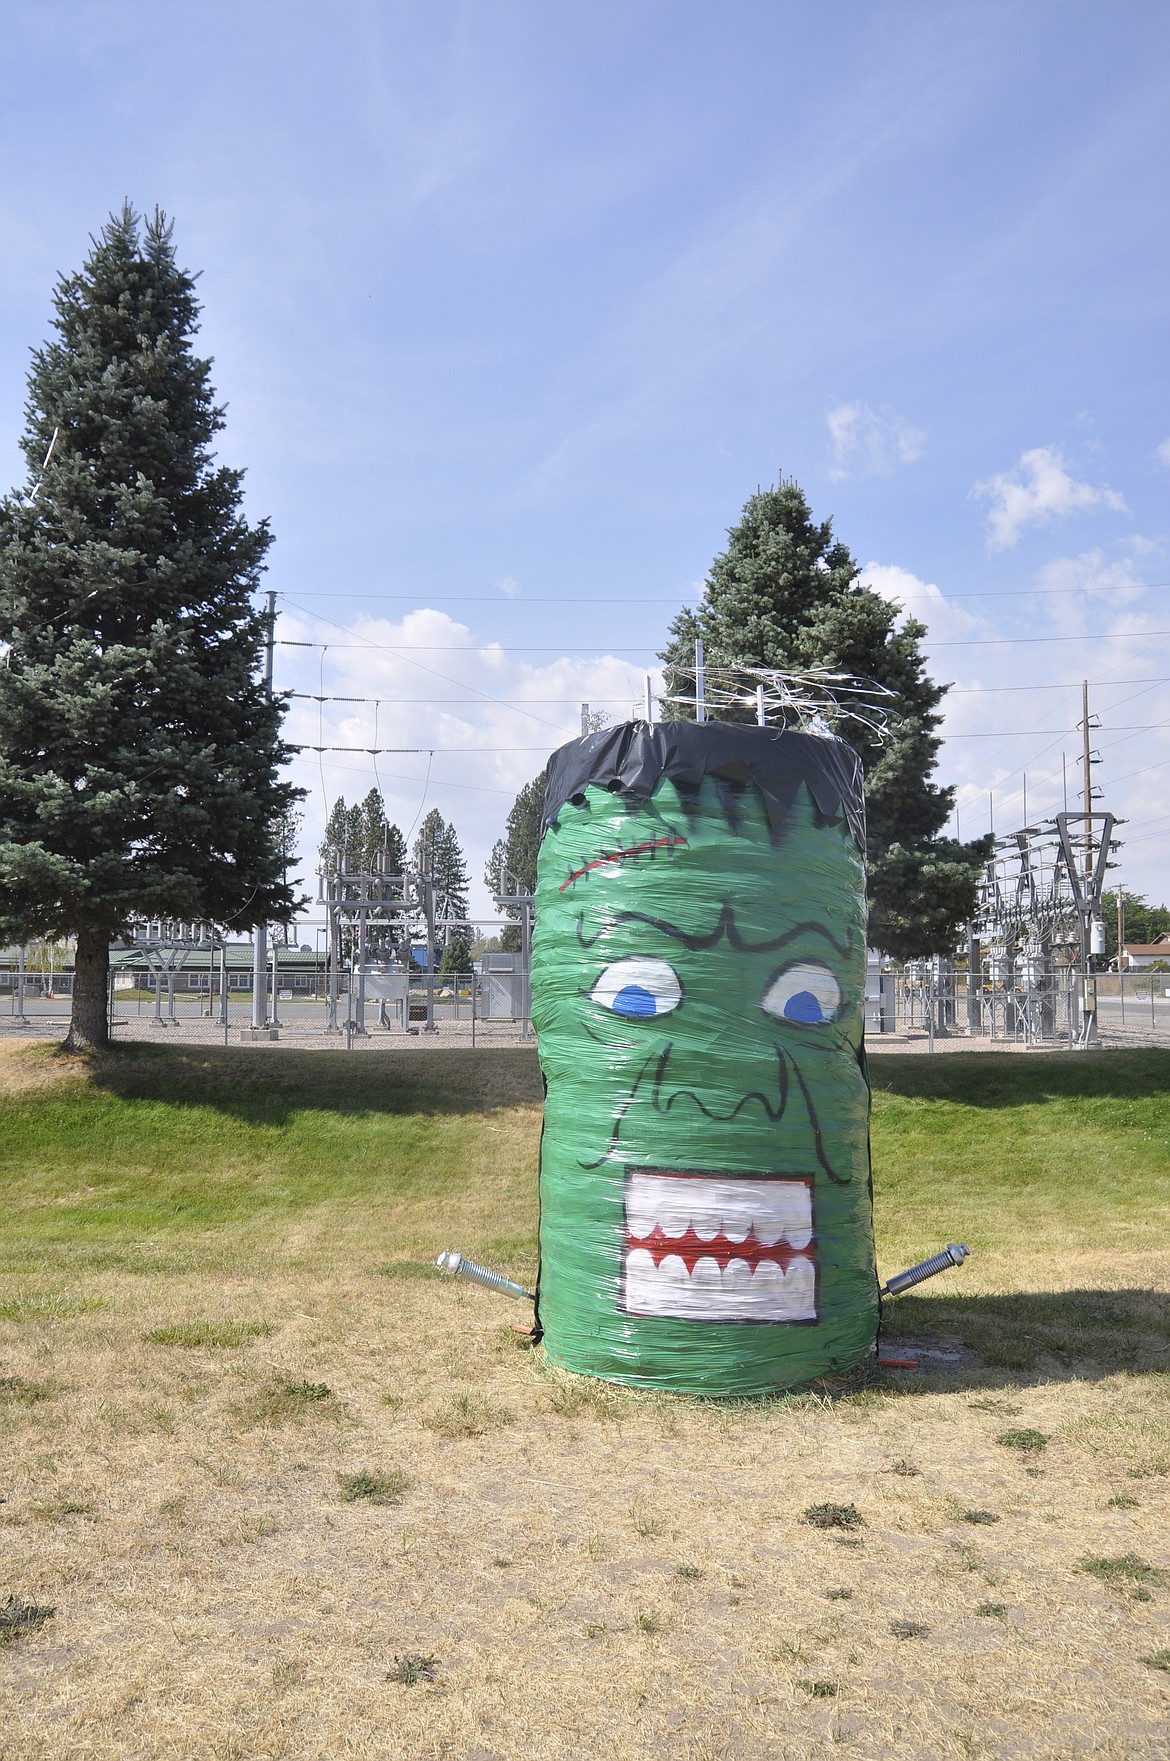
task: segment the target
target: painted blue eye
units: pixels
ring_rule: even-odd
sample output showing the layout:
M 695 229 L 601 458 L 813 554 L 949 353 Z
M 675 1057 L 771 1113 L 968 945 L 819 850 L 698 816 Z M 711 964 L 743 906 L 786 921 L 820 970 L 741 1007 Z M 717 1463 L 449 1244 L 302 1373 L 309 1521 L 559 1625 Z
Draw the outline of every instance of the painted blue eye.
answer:
M 630 957 L 614 962 L 605 968 L 589 994 L 591 1001 L 627 1019 L 650 1019 L 673 1011 L 682 1000 L 681 986 L 674 970 L 665 960 Z
M 841 993 L 838 981 L 828 967 L 818 962 L 798 962 L 784 969 L 772 979 L 761 1001 L 762 1009 L 780 1020 L 799 1025 L 818 1025 L 827 1023 L 835 1017 L 841 1007 Z

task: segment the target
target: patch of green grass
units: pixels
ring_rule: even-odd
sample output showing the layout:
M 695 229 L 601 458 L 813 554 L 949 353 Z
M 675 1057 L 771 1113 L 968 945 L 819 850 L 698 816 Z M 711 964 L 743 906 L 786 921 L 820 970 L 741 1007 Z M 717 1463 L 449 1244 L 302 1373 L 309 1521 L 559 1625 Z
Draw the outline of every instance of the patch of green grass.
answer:
M 1003 1446 L 1025 1453 L 1037 1453 L 1044 1450 L 1050 1440 L 1048 1435 L 1033 1428 L 1016 1428 L 999 1433 L 996 1440 Z
M 385 1506 L 400 1505 L 412 1482 L 406 1474 L 399 1470 L 382 1471 L 359 1470 L 350 1474 L 338 1474 L 340 1501 L 349 1503 L 363 1501 Z
M 449 1276 L 440 1271 L 432 1262 L 407 1259 L 397 1259 L 379 1265 L 375 1269 L 376 1275 L 398 1281 L 413 1282 L 426 1282 L 446 1279 L 450 1282 Z
M 853 1590 L 844 1586 L 836 1586 L 825 1591 L 826 1599 L 833 1600 L 851 1600 L 853 1596 Z
M 652 1608 L 640 1610 L 635 1614 L 634 1623 L 635 1630 L 644 1635 L 651 1636 L 661 1633 L 664 1627 L 664 1622 L 658 1610 Z
M 277 1377 L 237 1404 L 234 1414 L 243 1428 L 266 1427 L 299 1422 L 310 1416 L 336 1418 L 340 1416 L 340 1404 L 331 1389 L 323 1383 Z
M 59 1392 L 59 1385 L 51 1379 L 28 1379 L 18 1376 L 0 1376 L 0 1405 L 34 1404 L 51 1399 Z
M 92 1500 L 63 1495 L 45 1503 L 31 1506 L 31 1514 L 42 1520 L 56 1523 L 73 1516 L 91 1516 L 94 1512 L 94 1504 Z
M 1124 1509 L 1133 1509 L 1139 1507 L 1140 1501 L 1127 1494 L 1116 1494 L 1107 1500 L 1107 1508 Z
M 932 1058 L 882 1055 L 872 1057 L 874 1181 L 885 1228 L 916 1258 L 918 1219 L 928 1214 L 942 1164 L 946 1166 L 948 1202 L 955 1214 L 979 1216 L 981 1249 L 1011 1252 L 1024 1240 L 1041 1247 L 1054 1230 L 1070 1248 L 1097 1249 L 1102 1215 L 1123 1221 L 1132 1250 L 1160 1247 L 1166 1216 L 1164 1173 L 1170 1142 L 1170 1056 L 1159 1049 L 1029 1057 L 981 1052 Z M 1077 1179 L 1068 1180 L 1068 1143 L 1077 1144 Z M 899 1327 L 906 1298 L 889 1307 Z M 1011 1177 L 1006 1179 L 1000 1151 L 1010 1154 Z
M 0 1105 L 0 1170 L 5 1192 L 5 1232 L 42 1251 L 45 1264 L 68 1263 L 79 1248 L 119 1248 L 149 1236 L 163 1247 L 184 1233 L 260 1226 L 278 1237 L 288 1221 L 314 1209 L 368 1206 L 377 1215 L 427 1193 L 429 1214 L 464 1198 L 471 1173 L 495 1171 L 483 1125 L 500 1108 L 539 1108 L 542 1085 L 532 1049 L 378 1052 L 347 1060 L 291 1049 L 201 1048 L 129 1042 L 46 1085 L 5 1094 Z M 535 1210 L 507 1257 L 529 1259 L 535 1246 Z M 534 1178 L 535 1138 L 530 1166 L 518 1158 L 513 1177 L 517 1194 Z
M 223 1350 L 239 1348 L 255 1339 L 271 1335 L 275 1329 L 271 1323 L 263 1321 L 200 1320 L 173 1323 L 157 1327 L 143 1334 L 144 1340 L 151 1343 L 184 1347 Z
M 979 1509 L 973 1509 L 962 1512 L 962 1520 L 973 1525 L 991 1525 L 999 1522 L 999 1517 L 990 1511 Z
M 1145 1656 L 1140 1660 L 1148 1666 L 1170 1674 L 1170 1648 L 1161 1648 Z
M 803 1679 L 797 1681 L 795 1685 L 803 1692 L 813 1698 L 827 1698 L 836 1697 L 839 1691 L 839 1684 L 834 1681 L 823 1679 Z
M 981 1601 L 976 1606 L 975 1612 L 978 1616 L 1002 1619 L 1006 1619 L 1008 1612 L 1007 1606 L 1002 1603 L 991 1601 Z
M 808 1525 L 824 1530 L 833 1529 L 851 1531 L 864 1526 L 864 1519 L 854 1504 L 841 1504 L 825 1502 L 811 1505 L 804 1512 L 801 1520 Z
M 511 1410 L 486 1396 L 463 1393 L 455 1396 L 442 1406 L 424 1417 L 423 1425 L 436 1434 L 451 1439 L 474 1438 L 515 1423 L 515 1414 Z
M 1079 1562 L 1079 1568 L 1112 1589 L 1126 1591 L 1139 1600 L 1149 1600 L 1152 1588 L 1165 1583 L 1166 1573 L 1135 1553 L 1129 1552 L 1118 1556 L 1084 1555 Z
M 10 1644 L 27 1634 L 38 1630 L 57 1613 L 55 1607 L 27 1602 L 15 1595 L 10 1595 L 6 1602 L 0 1606 L 0 1647 Z
M 676 1576 L 686 1581 L 699 1581 L 704 1575 L 702 1568 L 695 1564 L 688 1562 L 679 1562 L 674 1569 Z
M 83 1314 L 97 1311 L 104 1307 L 101 1299 L 70 1292 L 54 1291 L 27 1291 L 17 1293 L 0 1302 L 0 1319 L 18 1322 L 38 1322 L 51 1324 L 74 1318 Z

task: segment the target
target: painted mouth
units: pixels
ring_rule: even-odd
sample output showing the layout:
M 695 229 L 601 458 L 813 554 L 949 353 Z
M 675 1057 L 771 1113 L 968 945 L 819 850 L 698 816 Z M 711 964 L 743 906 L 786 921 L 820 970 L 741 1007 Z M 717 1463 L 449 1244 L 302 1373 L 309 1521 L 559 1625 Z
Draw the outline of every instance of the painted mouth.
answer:
M 806 1322 L 816 1321 L 816 1267 L 811 1176 L 747 1176 L 634 1169 L 627 1171 L 624 1190 L 625 1235 L 622 1259 L 621 1308 L 632 1315 L 707 1321 Z

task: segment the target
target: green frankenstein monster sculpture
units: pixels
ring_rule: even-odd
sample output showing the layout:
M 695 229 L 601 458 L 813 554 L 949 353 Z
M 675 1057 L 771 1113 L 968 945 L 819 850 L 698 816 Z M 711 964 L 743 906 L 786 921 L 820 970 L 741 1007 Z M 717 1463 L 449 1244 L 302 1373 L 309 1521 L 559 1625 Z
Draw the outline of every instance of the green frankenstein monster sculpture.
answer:
M 538 1322 L 550 1358 L 570 1369 L 637 1385 L 728 1395 L 788 1386 L 855 1363 L 874 1347 L 878 1322 L 868 1145 L 869 1093 L 861 1038 L 865 962 L 864 815 L 859 762 L 845 742 L 826 736 L 723 723 L 636 723 L 590 735 L 561 748 L 550 762 L 536 895 L 532 1012 L 547 1090 L 541 1154 Z

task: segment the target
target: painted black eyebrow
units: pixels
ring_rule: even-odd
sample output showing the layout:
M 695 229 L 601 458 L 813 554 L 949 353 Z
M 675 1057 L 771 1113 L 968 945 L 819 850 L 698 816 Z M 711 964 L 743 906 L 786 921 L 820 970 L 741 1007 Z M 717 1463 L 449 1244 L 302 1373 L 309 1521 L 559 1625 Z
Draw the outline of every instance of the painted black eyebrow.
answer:
M 803 921 L 774 937 L 757 943 L 745 940 L 736 927 L 734 908 L 729 902 L 723 905 L 714 930 L 705 935 L 692 935 L 666 920 L 636 911 L 623 911 L 606 920 L 604 931 L 625 923 L 640 923 L 654 928 L 693 951 L 712 949 L 725 936 L 732 947 L 744 953 L 760 953 L 778 950 L 802 935 L 813 934 L 824 938 L 841 958 L 848 958 L 853 952 L 853 934 L 851 928 L 845 943 L 838 941 L 826 927 L 813 921 Z M 577 922 L 577 940 L 583 949 L 591 949 L 602 936 L 602 928 L 590 939 L 584 935 L 584 912 L 580 912 Z

